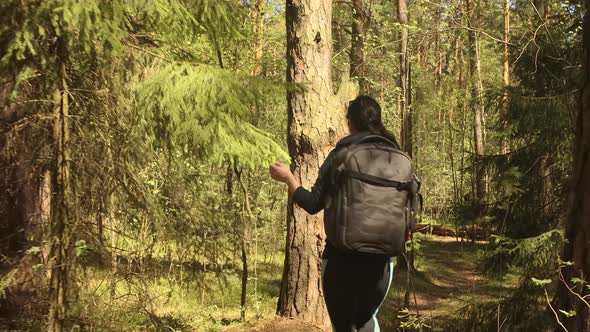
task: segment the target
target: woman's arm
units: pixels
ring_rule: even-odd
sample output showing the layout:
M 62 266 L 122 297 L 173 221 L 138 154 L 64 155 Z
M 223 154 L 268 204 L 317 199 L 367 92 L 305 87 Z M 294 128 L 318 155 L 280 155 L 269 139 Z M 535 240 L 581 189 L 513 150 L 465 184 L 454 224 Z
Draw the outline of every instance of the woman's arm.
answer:
M 287 184 L 288 188 L 289 194 L 293 194 L 297 188 L 301 186 L 300 184 L 290 170 L 288 166 L 282 163 L 276 163 L 270 166 L 270 174 L 273 179 L 280 182 Z
M 292 198 L 293 202 L 310 214 L 315 214 L 321 211 L 324 207 L 325 190 L 327 175 L 332 154 L 330 154 L 324 163 L 320 168 L 317 180 L 310 190 L 303 188 L 292 173 L 287 165 L 280 163 L 273 164 L 270 168 L 271 177 L 276 180 L 287 184 L 289 192 Z

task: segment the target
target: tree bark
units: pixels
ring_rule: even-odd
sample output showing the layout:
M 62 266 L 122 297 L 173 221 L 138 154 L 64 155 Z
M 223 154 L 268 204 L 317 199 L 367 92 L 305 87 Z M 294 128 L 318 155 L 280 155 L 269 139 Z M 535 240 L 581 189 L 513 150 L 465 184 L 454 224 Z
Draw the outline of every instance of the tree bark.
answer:
M 248 271 L 248 262 L 246 250 L 245 229 L 245 220 L 242 221 L 243 226 L 242 233 L 243 235 L 241 241 L 241 250 L 242 272 L 241 289 L 240 308 L 241 306 L 240 315 L 241 321 L 244 322 L 246 318 L 246 311 L 247 293 Z M 241 218 L 246 218 L 242 214 Z
M 65 53 L 66 43 L 61 37 L 57 42 L 59 57 L 57 72 L 59 80 L 54 96 L 55 101 L 53 137 L 54 142 L 54 164 L 52 168 L 53 191 L 50 232 L 51 236 L 50 261 L 49 309 L 48 318 L 49 323 L 48 330 L 52 332 L 61 332 L 64 328 L 64 323 L 67 313 L 67 287 L 69 263 L 69 238 L 68 234 L 69 228 L 68 223 L 70 216 L 71 199 L 70 166 L 71 156 L 69 142 L 69 96 L 65 61 L 67 57 Z
M 574 172 L 571 185 L 568 219 L 565 236 L 567 240 L 564 245 L 564 249 L 562 257 L 563 261 L 572 261 L 574 265 L 561 268 L 564 279 L 575 292 L 582 296 L 587 296 L 589 292 L 588 288 L 581 284 L 572 282 L 572 278 L 576 277 L 584 280 L 586 284 L 590 281 L 590 150 L 590 9 L 590 0 L 585 0 L 586 12 L 584 17 L 583 34 L 583 83 L 577 115 L 575 140 L 573 152 L 574 166 Z M 577 297 L 568 290 L 565 283 L 560 282 L 557 291 L 556 301 L 554 301 L 554 307 L 565 311 L 576 310 L 576 315 L 572 317 L 559 317 L 569 332 L 590 331 L 590 308 Z
M 483 107 L 481 95 L 480 70 L 480 63 L 478 46 L 477 29 L 479 29 L 479 20 L 476 0 L 467 0 L 468 28 L 469 26 L 468 38 L 470 55 L 469 60 L 470 75 L 471 95 L 471 106 L 474 113 L 474 146 L 475 150 L 474 165 L 474 174 L 475 200 L 476 208 L 480 217 L 484 214 L 484 204 L 486 195 L 485 178 L 485 170 L 482 164 L 482 159 L 484 154 L 483 115 Z
M 331 50 L 332 44 L 331 29 L 332 6 L 330 1 L 316 0 L 287 0 L 286 11 L 287 45 L 287 82 L 304 84 L 304 91 L 295 91 L 291 88 L 287 92 L 288 132 L 288 146 L 292 161 L 292 171 L 304 187 L 310 188 L 316 179 L 319 167 L 337 140 L 343 136 L 345 125 L 345 101 L 355 96 L 358 91 L 350 84 L 341 84 L 338 96 L 333 96 L 331 76 Z M 310 215 L 290 202 L 287 214 L 287 233 L 283 277 L 277 311 L 279 315 L 304 320 L 325 327 L 329 327 L 329 319 L 325 308 L 321 286 L 320 256 L 323 249 L 325 237 L 323 226 L 323 218 L 318 215 Z
M 407 7 L 407 0 L 397 0 L 397 14 L 399 23 L 401 26 L 399 46 L 400 48 L 400 61 L 399 65 L 400 69 L 399 80 L 400 96 L 400 109 L 402 122 L 401 131 L 401 135 L 402 145 L 405 152 L 412 156 L 411 117 L 410 112 L 410 106 L 408 103 L 408 98 L 409 94 L 408 87 L 408 31 L 407 26 L 408 22 Z
M 353 0 L 352 5 L 353 20 L 352 21 L 351 47 L 350 54 L 350 77 L 357 79 L 359 85 L 360 93 L 365 93 L 366 89 L 364 66 L 364 32 L 366 19 L 363 4 L 363 0 Z
M 264 45 L 264 8 L 265 0 L 255 0 L 251 12 L 253 31 L 253 41 L 252 45 L 253 51 L 253 59 L 254 67 L 251 73 L 252 76 L 258 76 L 262 74 L 262 61 Z
M 34 271 L 33 266 L 37 263 L 46 263 L 46 252 L 44 242 L 47 236 L 44 230 L 48 223 L 49 209 L 47 205 L 50 200 L 49 176 L 45 171 L 47 166 L 45 160 L 49 159 L 49 146 L 38 143 L 47 140 L 48 123 L 28 119 L 26 117 L 38 115 L 42 112 L 39 107 L 33 107 L 23 101 L 36 98 L 30 89 L 20 89 L 17 100 L 9 101 L 9 93 L 15 87 L 6 83 L 0 90 L 0 128 L 3 133 L 0 137 L 0 215 L 0 264 L 3 268 L 2 275 L 10 271 L 15 273 L 15 278 L 7 285 L 5 297 L 0 298 L 0 306 L 5 318 L 9 320 L 18 318 L 22 310 L 35 302 L 37 290 L 44 287 L 46 281 L 41 274 Z M 32 246 L 41 246 L 41 255 L 37 257 L 27 254 L 26 249 Z
M 442 18 L 442 2 L 438 1 L 436 4 L 435 15 L 435 23 L 436 31 L 434 36 L 434 40 L 435 58 L 435 68 L 434 72 L 435 80 L 435 85 L 437 88 L 437 93 L 440 93 L 441 89 L 441 85 L 443 62 L 441 42 L 441 34 L 440 30 L 442 30 L 441 24 Z M 441 115 L 439 117 L 439 122 L 441 122 Z M 440 115 L 440 106 L 439 108 L 439 115 Z
M 510 0 L 504 0 L 504 31 L 503 40 L 504 44 L 503 61 L 503 69 L 502 73 L 503 81 L 503 94 L 501 103 L 502 105 L 502 120 L 505 134 L 508 126 L 509 98 L 509 93 L 508 89 L 510 84 L 510 64 L 509 60 L 510 54 L 509 46 L 510 40 Z M 509 152 L 509 146 L 506 137 L 503 137 L 501 143 L 502 153 L 505 154 Z

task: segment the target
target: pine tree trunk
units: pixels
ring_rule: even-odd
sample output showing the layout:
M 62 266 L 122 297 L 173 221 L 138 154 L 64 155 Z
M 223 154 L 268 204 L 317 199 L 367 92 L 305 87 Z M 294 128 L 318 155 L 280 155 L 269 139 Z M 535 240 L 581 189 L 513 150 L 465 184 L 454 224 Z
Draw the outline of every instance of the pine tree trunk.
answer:
M 245 230 L 245 222 L 243 219 L 243 227 L 242 232 L 243 236 L 241 238 L 241 252 L 242 270 L 241 291 L 240 306 L 241 310 L 240 311 L 240 315 L 241 321 L 245 322 L 246 316 L 247 289 L 248 277 L 248 262 L 246 249 Z M 246 218 L 245 216 L 241 216 L 241 218 Z
M 253 53 L 253 59 L 254 67 L 252 71 L 252 76 L 258 76 L 262 74 L 262 59 L 264 47 L 264 8 L 265 0 L 255 0 L 251 13 L 253 29 L 253 40 L 252 45 Z
M 509 93 L 508 88 L 510 84 L 510 52 L 509 48 L 510 38 L 510 0 L 504 0 L 504 33 L 503 40 L 504 44 L 503 63 L 503 69 L 502 73 L 503 81 L 503 90 L 504 88 L 502 99 L 502 120 L 504 129 L 506 130 L 508 126 L 509 98 Z M 509 151 L 508 142 L 506 141 L 506 137 L 503 137 L 501 143 L 502 153 L 507 154 Z
M 332 44 L 331 29 L 332 6 L 330 1 L 316 0 L 288 0 L 286 7 L 287 47 L 287 81 L 291 83 L 305 83 L 305 90 L 301 92 L 290 89 L 287 93 L 288 131 L 288 146 L 292 161 L 292 171 L 304 187 L 310 188 L 316 180 L 320 166 L 335 143 L 344 135 L 345 113 L 344 103 L 355 96 L 358 91 L 349 84 L 342 84 L 337 97 L 333 95 L 331 76 L 331 50 Z M 289 203 L 287 217 L 287 234 L 283 277 L 277 311 L 282 316 L 301 319 L 325 327 L 329 326 L 329 319 L 325 308 L 321 287 L 320 255 L 323 249 L 325 238 L 322 214 L 310 215 L 298 207 Z
M 469 59 L 470 77 L 471 93 L 471 106 L 474 113 L 474 146 L 475 150 L 474 169 L 475 205 L 480 217 L 483 215 L 484 205 L 486 195 L 485 178 L 485 170 L 482 164 L 482 159 L 484 154 L 483 115 L 483 108 L 481 90 L 479 56 L 477 34 L 477 29 L 479 29 L 479 20 L 475 0 L 467 0 L 467 12 L 469 32 L 468 36 L 470 56 Z
M 398 21 L 401 26 L 399 45 L 400 54 L 399 61 L 399 66 L 400 70 L 399 77 L 400 98 L 401 128 L 401 139 L 402 149 L 412 158 L 412 124 L 410 96 L 409 85 L 408 44 L 408 29 L 407 0 L 397 0 L 397 11 Z M 413 265 L 413 260 L 410 252 L 408 257 L 404 254 L 397 256 L 398 268 L 403 270 L 407 269 L 408 265 Z M 405 306 L 409 306 L 409 292 L 407 291 L 405 295 Z
M 401 137 L 403 148 L 411 157 L 412 151 L 411 143 L 412 139 L 411 134 L 411 118 L 409 112 L 408 97 L 409 93 L 407 85 L 408 83 L 408 61 L 407 57 L 408 53 L 408 31 L 407 26 L 408 22 L 407 7 L 407 0 L 397 0 L 397 12 L 398 20 L 401 26 L 400 37 L 400 64 L 399 85 L 401 98 L 400 99 L 400 109 L 402 122 Z
M 571 288 L 582 296 L 587 296 L 590 292 L 587 287 L 579 283 L 570 282 L 573 277 L 583 279 L 586 283 L 590 282 L 590 153 L 590 9 L 590 1 L 585 0 L 586 14 L 584 19 L 583 34 L 584 51 L 583 56 L 583 83 L 576 124 L 576 131 L 574 151 L 574 173 L 572 179 L 568 220 L 565 237 L 568 241 L 564 245 L 564 249 L 561 259 L 565 261 L 573 261 L 575 265 L 562 268 L 561 272 Z M 564 284 L 560 283 L 558 287 L 554 308 L 567 311 L 575 309 L 576 315 L 572 317 L 559 317 L 570 332 L 590 331 L 590 309 L 576 296 L 571 293 Z
M 466 81 L 465 66 L 465 55 L 463 51 L 462 43 L 459 43 L 459 60 L 458 83 L 463 95 L 461 109 L 462 113 L 461 126 L 461 153 L 459 169 L 464 170 L 465 169 L 466 149 L 467 115 L 468 111 L 468 97 L 469 91 L 468 85 Z M 465 186 L 465 172 L 461 170 L 460 175 L 459 188 L 460 186 L 459 192 L 462 199 L 465 192 L 464 188 Z
M 357 78 L 359 84 L 360 92 L 365 94 L 364 63 L 364 34 L 366 17 L 364 13 L 363 0 L 353 0 L 352 7 L 353 14 L 351 39 L 350 62 L 350 78 Z
M 58 53 L 61 60 L 58 64 L 58 86 L 55 92 L 56 107 L 54 113 L 54 123 L 53 134 L 55 154 L 52 170 L 53 190 L 50 233 L 51 237 L 50 262 L 49 310 L 48 317 L 49 325 L 47 329 L 51 332 L 61 332 L 64 328 L 64 323 L 67 313 L 67 287 L 69 263 L 69 249 L 68 222 L 70 217 L 71 197 L 70 171 L 69 122 L 69 94 L 66 81 L 65 52 L 66 43 L 63 39 L 58 41 Z
M 441 36 L 440 30 L 442 30 L 441 24 L 442 18 L 442 5 L 441 1 L 436 2 L 435 17 L 435 24 L 436 30 L 434 38 L 435 50 L 436 64 L 434 73 L 435 79 L 435 84 L 437 88 L 437 93 L 440 93 L 442 74 L 443 63 L 441 41 Z M 441 120 L 440 115 L 439 117 L 439 123 Z
M 46 171 L 47 164 L 41 161 L 49 159 L 50 148 L 48 144 L 38 144 L 47 140 L 46 134 L 50 128 L 46 124 L 27 120 L 27 116 L 36 115 L 42 110 L 22 101 L 35 99 L 34 87 L 16 87 L 16 82 L 7 82 L 0 87 L 0 109 L 0 127 L 3 132 L 0 137 L 0 207 L 0 254 L 4 273 L 11 269 L 16 273 L 16 277 L 4 290 L 5 296 L 0 297 L 0 306 L 4 311 L 4 318 L 9 320 L 18 317 L 21 310 L 35 302 L 34 292 L 45 282 L 32 268 L 37 263 L 46 263 L 47 253 L 45 242 L 47 234 L 44 230 L 48 223 L 48 218 L 50 197 L 49 176 Z M 32 245 L 43 247 L 40 260 L 25 252 Z M 15 87 L 18 91 L 18 95 L 14 100 L 9 96 Z

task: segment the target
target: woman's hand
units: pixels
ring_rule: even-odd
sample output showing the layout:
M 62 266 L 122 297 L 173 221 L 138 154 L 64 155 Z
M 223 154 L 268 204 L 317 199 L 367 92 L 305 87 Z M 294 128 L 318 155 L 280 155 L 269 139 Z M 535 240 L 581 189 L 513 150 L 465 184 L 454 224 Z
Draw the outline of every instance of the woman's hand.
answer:
M 272 178 L 273 179 L 280 182 L 287 183 L 290 177 L 294 177 L 290 170 L 288 166 L 282 163 L 277 162 L 271 165 L 269 171 L 270 169 L 270 174 Z
M 291 193 L 295 191 L 300 185 L 298 181 L 297 181 L 287 165 L 278 162 L 271 165 L 269 169 L 271 178 L 277 181 L 282 182 L 288 185 L 289 192 Z

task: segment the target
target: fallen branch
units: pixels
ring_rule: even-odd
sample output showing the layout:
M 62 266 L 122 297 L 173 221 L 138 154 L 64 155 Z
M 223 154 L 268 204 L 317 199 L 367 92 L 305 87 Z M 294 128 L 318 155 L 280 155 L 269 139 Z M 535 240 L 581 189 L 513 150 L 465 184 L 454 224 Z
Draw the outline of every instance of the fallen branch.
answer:
M 487 240 L 489 236 L 488 232 L 482 228 L 477 226 L 464 226 L 458 229 L 457 231 L 453 228 L 449 226 L 444 225 L 440 225 L 420 223 L 416 225 L 415 233 L 429 234 L 446 237 L 466 238 L 476 240 Z

